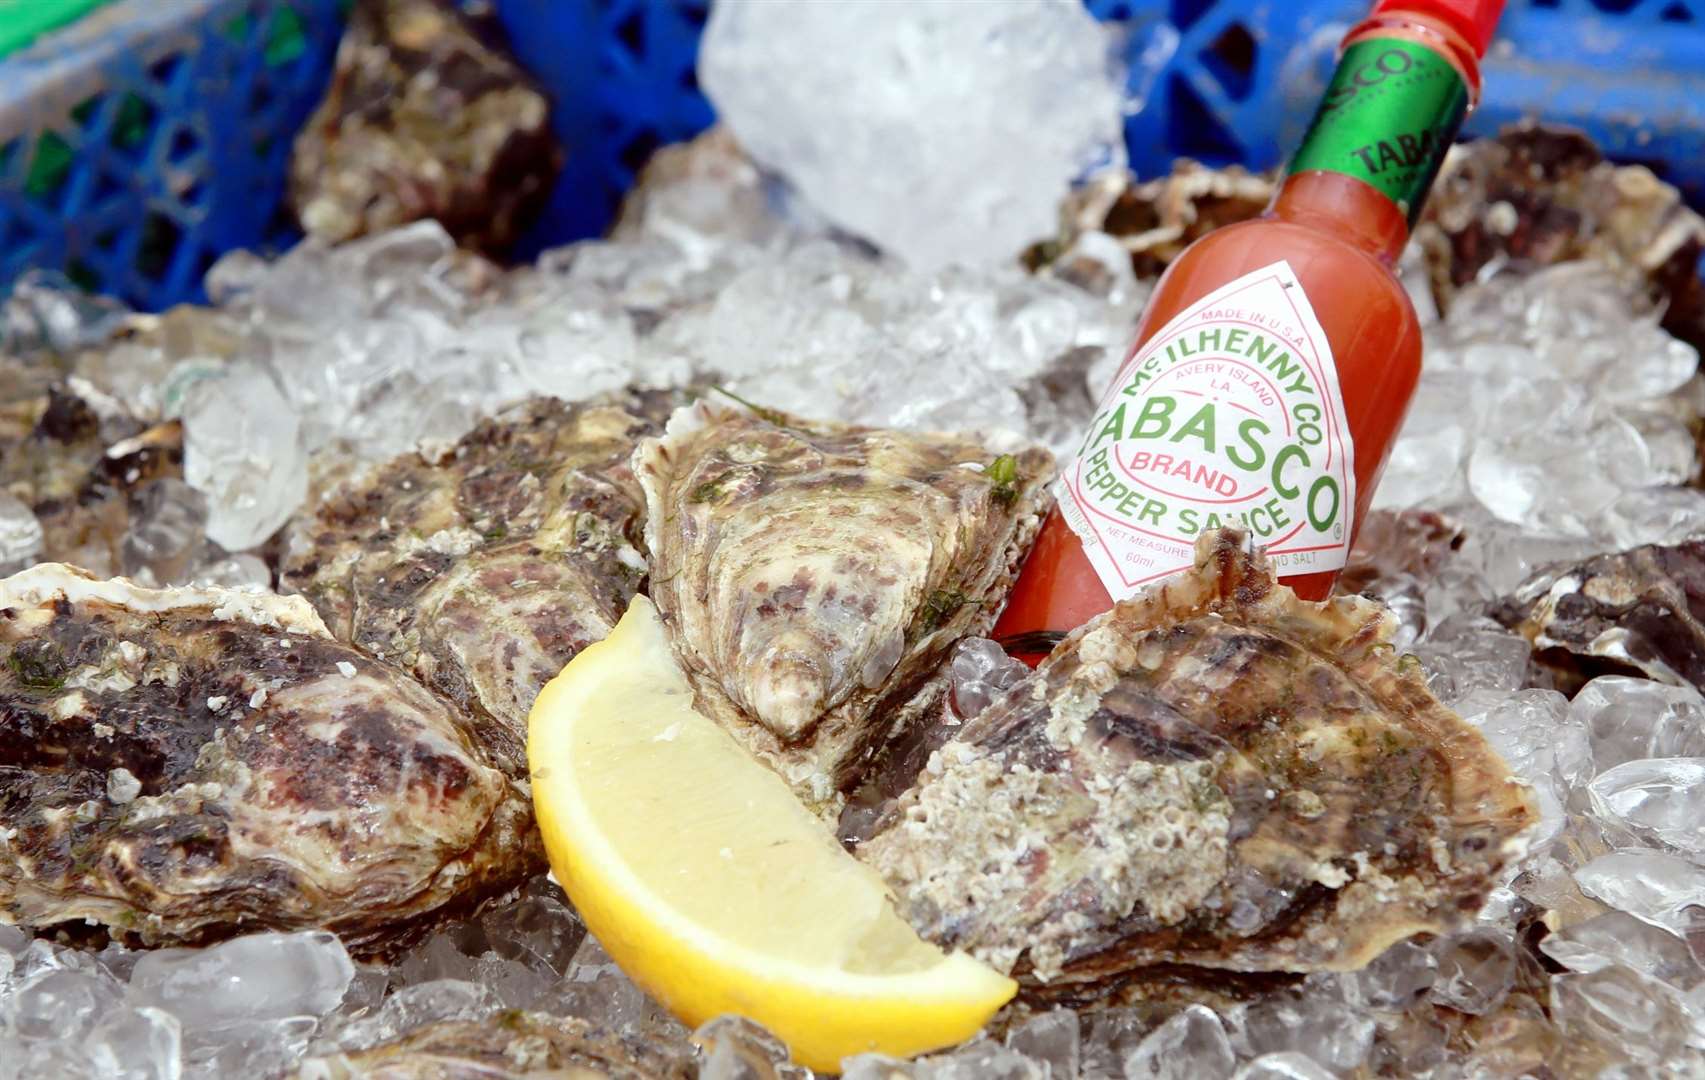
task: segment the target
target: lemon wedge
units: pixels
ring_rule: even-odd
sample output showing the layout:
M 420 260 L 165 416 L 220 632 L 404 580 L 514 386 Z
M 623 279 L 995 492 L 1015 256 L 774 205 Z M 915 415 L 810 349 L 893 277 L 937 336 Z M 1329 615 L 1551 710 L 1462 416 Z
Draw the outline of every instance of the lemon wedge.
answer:
M 651 602 L 640 596 L 605 640 L 584 650 L 544 689 L 530 712 L 528 750 L 536 813 L 554 873 L 601 944 L 629 976 L 690 1026 L 729 1012 L 756 1019 L 788 1043 L 797 1061 L 818 1070 L 837 1071 L 844 1056 L 870 1051 L 903 1057 L 953 1044 L 973 1035 L 1016 991 L 1016 983 L 966 955 L 946 953 L 920 939 L 895 912 L 880 876 L 848 855 L 780 780 L 695 707 L 691 690 L 670 651 L 663 627 Z

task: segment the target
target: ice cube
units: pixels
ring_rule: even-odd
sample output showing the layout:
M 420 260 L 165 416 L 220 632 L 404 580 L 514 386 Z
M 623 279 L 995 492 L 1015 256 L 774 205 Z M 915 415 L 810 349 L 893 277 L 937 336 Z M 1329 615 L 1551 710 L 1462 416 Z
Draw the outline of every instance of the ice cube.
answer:
M 351 982 L 339 1007 L 337 1015 L 343 1018 L 358 1018 L 373 1014 L 383 1003 L 392 975 L 385 965 L 377 963 L 363 963 L 357 965 Z
M 1087 230 L 1077 236 L 1069 247 L 1049 266 L 1049 272 L 1056 278 L 1068 281 L 1089 293 L 1116 305 L 1132 303 L 1146 293 L 1148 286 L 1137 281 L 1130 253 L 1119 239 L 1101 231 Z
M 410 951 L 393 969 L 394 985 L 409 986 L 441 980 L 478 982 L 480 974 L 477 956 L 464 952 L 457 943 L 455 931 L 445 930 L 435 933 Z
M 1450 1051 L 1448 1044 L 1452 1033 L 1437 1009 L 1421 1008 L 1406 1013 L 1383 1015 L 1369 1064 L 1373 1076 L 1423 1076 L 1444 1062 Z
M 1131 1080 L 1223 1080 L 1232 1075 L 1237 1061 L 1218 1014 L 1202 1005 L 1189 1005 L 1174 1014 L 1147 1035 L 1124 1059 L 1124 1077 Z
M 1335 1074 L 1304 1053 L 1292 1051 L 1262 1055 L 1242 1066 L 1234 1075 L 1234 1080 L 1332 1080 Z
M 1570 719 L 1581 724 L 1588 734 L 1595 769 L 1602 772 L 1629 761 L 1651 758 L 1705 757 L 1705 700 L 1695 689 L 1624 676 L 1603 676 L 1592 680 L 1576 694 L 1570 705 Z
M 1695 920 L 1693 910 L 1705 906 L 1705 870 L 1677 856 L 1652 852 L 1623 851 L 1601 855 L 1574 872 L 1574 878 L 1585 893 L 1616 909 L 1686 937 Z
M 1411 941 L 1402 941 L 1392 946 L 1361 970 L 1347 979 L 1349 995 L 1365 1007 L 1383 1011 L 1404 1011 L 1431 988 L 1438 976 L 1438 962 L 1433 952 Z
M 1356 1071 L 1369 1054 L 1374 1034 L 1373 1018 L 1347 1009 L 1341 997 L 1323 987 L 1312 986 L 1298 994 L 1276 996 L 1251 1004 L 1236 1015 L 1232 1042 L 1245 1055 L 1255 1057 L 1293 1053 L 1307 1056 L 1320 1065 L 1348 1073 Z
M 204 562 L 195 569 L 188 584 L 250 590 L 269 590 L 272 584 L 272 574 L 264 561 L 255 555 L 239 554 L 220 557 Z
M 1059 202 L 1071 182 L 1091 167 L 1122 165 L 1122 74 L 1111 61 L 1109 34 L 1080 5 L 1032 0 L 969 0 L 952 4 L 894 5 L 872 0 L 825 4 L 802 0 L 724 0 L 713 7 L 700 52 L 699 77 L 724 122 L 757 161 L 786 175 L 829 219 L 922 267 L 1010 260 L 1024 245 L 1055 233 Z
M 956 644 L 949 665 L 953 709 L 962 719 L 976 717 L 991 703 L 1028 674 L 1029 667 L 1007 655 L 994 641 L 984 638 L 966 638 Z
M 926 1067 L 916 1065 L 912 1062 L 873 1053 L 867 1053 L 844 1058 L 841 1064 L 841 1080 L 912 1080 L 925 1074 Z
M 170 948 L 153 951 L 138 961 L 131 977 L 130 1003 L 161 1008 L 174 1014 L 182 1021 L 186 1035 L 208 1035 L 225 1026 L 255 1021 L 272 1021 L 301 1016 L 319 1017 L 338 1007 L 355 971 L 341 940 L 327 931 L 307 931 L 291 933 L 259 933 L 200 949 Z
M 178 1080 L 182 1073 L 180 1023 L 174 1015 L 156 1008 L 123 1008 L 106 1016 L 90 1035 L 85 1050 L 96 1075 L 117 1080 Z
M 308 476 L 298 419 L 270 378 L 256 367 L 235 364 L 224 377 L 201 380 L 186 391 L 183 414 L 185 427 L 184 468 L 186 482 L 208 498 L 207 535 L 228 550 L 239 551 L 262 542 L 282 524 L 306 497 Z
M 12 281 L 10 294 L 0 306 L 0 353 L 22 354 L 40 349 L 63 355 L 100 343 L 120 326 L 130 310 L 117 298 L 84 290 L 56 270 L 32 269 Z
M 1705 981 L 1705 971 L 1690 953 L 1686 942 L 1675 934 L 1621 911 L 1613 911 L 1553 932 L 1540 941 L 1540 949 L 1557 962 L 1574 971 L 1588 973 L 1618 964 L 1686 992 Z
M 636 367 L 636 339 L 631 319 L 618 304 L 602 301 L 594 290 L 564 296 L 560 302 L 533 314 L 519 332 L 519 373 L 529 392 L 576 401 L 626 386 Z
M 472 982 L 445 979 L 404 986 L 390 994 L 376 1013 L 349 1021 L 340 1026 L 331 1040 L 335 1046 L 345 1049 L 358 1049 L 372 1046 L 429 1023 L 445 1020 L 469 1020 L 482 1018 L 503 1007 L 495 993 L 486 987 Z
M 1529 689 L 1508 693 L 1495 689 L 1476 690 L 1455 702 L 1455 708 L 1465 721 L 1477 726 L 1518 776 L 1536 783 L 1546 778 L 1570 786 L 1589 773 L 1591 766 L 1587 734 L 1571 712 L 1569 700 L 1555 690 Z
M 586 937 L 586 929 L 560 888 L 542 876 L 529 883 L 523 896 L 513 903 L 497 907 L 482 917 L 481 928 L 491 949 L 504 957 L 522 961 L 533 970 L 559 977 L 567 972 L 577 950 Z
M 1389 461 L 1375 494 L 1375 507 L 1406 508 L 1450 501 L 1464 493 L 1462 464 L 1473 441 L 1485 400 L 1478 379 L 1464 372 L 1434 369 L 1429 365 L 1418 383 L 1404 425 L 1392 447 Z
M 1570 713 L 1568 700 L 1555 690 L 1529 689 L 1507 694 L 1498 690 L 1476 690 L 1451 704 L 1465 721 L 1478 727 L 1516 775 L 1533 786 L 1541 821 L 1528 840 L 1537 846 L 1558 833 L 1565 823 L 1565 807 L 1572 787 L 1592 771 L 1586 732 Z
M 1611 329 L 1616 338 L 1610 362 L 1603 366 L 1595 390 L 1605 400 L 1616 402 L 1638 402 L 1661 397 L 1682 387 L 1698 370 L 1699 356 L 1693 348 L 1648 321 L 1621 320 L 1607 320 L 1599 334 Z
M 44 536 L 41 524 L 29 506 L 8 492 L 0 491 L 0 576 L 5 576 L 26 568 L 37 560 L 42 552 Z
M 1697 532 L 1700 520 L 1705 520 L 1705 493 L 1693 487 L 1665 487 L 1626 492 L 1606 511 L 1605 522 L 1609 546 L 1615 549 L 1626 549 L 1648 544 L 1677 544 Z
M 185 1080 L 224 1080 L 229 1077 L 276 1076 L 303 1056 L 317 1028 L 316 1017 L 306 1015 L 276 1019 L 242 1021 L 219 1029 L 212 1033 L 198 1032 L 184 1025 L 182 1054 Z
M 635 1035 L 684 1034 L 684 1029 L 622 972 L 594 937 L 587 936 L 576 951 L 563 980 L 555 986 L 540 1007 L 545 1010 L 583 1018 L 602 1028 Z
M 788 1064 L 790 1055 L 787 1045 L 753 1020 L 736 1015 L 724 1015 L 706 1022 L 693 1033 L 692 1040 L 702 1051 L 699 1080 L 809 1080 L 810 1071 Z
M 1593 812 L 1601 820 L 1626 828 L 1639 838 L 1668 846 L 1705 862 L 1705 758 L 1656 758 L 1625 762 L 1597 775 L 1588 786 Z
M 923 1061 L 924 1067 L 916 1073 L 918 1080 L 1050 1080 L 1047 1066 L 993 1041 L 980 1039 L 947 1053 L 932 1056 Z
M 1061 1008 L 1037 1016 L 1009 1032 L 1005 1041 L 1008 1047 L 1033 1061 L 1044 1063 L 1054 1080 L 1064 1080 L 1078 1075 L 1081 1061 L 1081 1038 L 1079 1018 L 1073 1010 Z
M 231 305 L 251 291 L 264 280 L 272 264 L 253 252 L 241 248 L 229 252 L 219 258 L 204 276 L 203 286 L 210 303 L 219 306 Z
M 1448 704 L 1479 690 L 1514 691 L 1525 683 L 1531 647 L 1525 639 L 1482 616 L 1454 615 L 1434 628 L 1413 651 L 1432 675 L 1430 682 L 1436 694 Z
M 39 1040 L 54 1039 L 74 1042 L 82 1039 L 120 1000 L 120 988 L 104 971 L 52 968 L 26 978 L 11 997 L 8 1021 L 0 1027 L 8 1027 L 22 1038 Z
M 1563 1031 L 1572 1038 L 1597 1042 L 1623 1060 L 1654 1066 L 1665 1065 L 1684 1050 L 1692 1025 L 1675 991 L 1666 984 L 1617 964 L 1591 972 L 1559 975 L 1553 978 L 1553 999 Z
M 1430 991 L 1431 999 L 1438 1003 L 1473 1015 L 1486 1014 L 1496 1007 L 1509 992 L 1526 965 L 1516 942 L 1508 931 L 1481 927 L 1441 939 L 1433 946 L 1438 965 L 1437 977 Z
M 163 477 L 134 492 L 129 500 L 130 524 L 121 543 L 122 572 L 127 576 L 163 586 L 181 584 L 187 576 L 191 562 L 203 549 L 207 516 L 207 499 L 200 492 L 175 477 Z

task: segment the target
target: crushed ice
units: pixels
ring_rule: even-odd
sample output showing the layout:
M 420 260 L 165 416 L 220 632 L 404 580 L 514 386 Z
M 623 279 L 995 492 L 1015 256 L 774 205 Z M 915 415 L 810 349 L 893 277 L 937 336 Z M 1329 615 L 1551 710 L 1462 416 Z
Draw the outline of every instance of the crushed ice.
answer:
M 1479 727 L 1538 794 L 1544 819 L 1529 854 L 1467 932 L 1399 945 L 1361 973 L 1312 976 L 1297 989 L 1248 1005 L 1039 1014 L 1009 1033 L 907 1064 L 867 1056 L 848 1061 L 849 1077 L 1324 1077 L 1368 1069 L 1384 1075 L 1509 1075 L 1545 1068 L 1623 1075 L 1705 1075 L 1705 831 L 1705 700 L 1693 689 L 1608 675 L 1568 698 L 1532 680 L 1526 644 L 1480 614 L 1543 562 L 1698 535 L 1705 517 L 1688 417 L 1701 411 L 1697 357 L 1663 332 L 1604 269 L 1572 263 L 1530 274 L 1496 273 L 1427 327 L 1426 371 L 1378 495 L 1381 508 L 1437 511 L 1463 530 L 1461 547 L 1420 573 L 1401 516 L 1377 516 L 1363 536 L 1371 590 L 1392 604 L 1437 693 Z M 962 242 L 941 220 L 891 219 L 918 247 L 888 237 L 869 210 L 792 162 L 811 149 L 778 129 L 776 154 L 822 211 L 808 210 L 711 135 L 633 199 L 612 239 L 572 245 L 507 275 L 457 250 L 436 224 L 420 224 L 331 250 L 306 243 L 273 263 L 234 253 L 208 275 L 215 309 L 184 329 L 93 349 L 124 313 L 29 281 L 0 312 L 0 352 L 76 356 L 73 373 L 144 419 L 183 418 L 187 476 L 137 506 L 124 547 L 125 571 L 165 583 L 198 580 L 266 587 L 269 574 L 255 550 L 290 516 L 322 474 L 460 434 L 481 417 L 535 392 L 580 399 L 625 385 L 712 382 L 769 406 L 866 423 L 1022 432 L 1069 451 L 1146 298 L 1113 238 L 1088 233 L 1072 250 L 1106 266 L 1090 287 L 1023 271 L 1007 256 L 1031 235 L 998 239 L 999 258 L 948 267 L 941 253 Z M 618 971 L 551 885 L 539 881 L 517 902 L 434 934 L 389 968 L 355 965 L 330 934 L 258 934 L 202 950 L 81 952 L 0 927 L 0 1080 L 39 1075 L 167 1078 L 264 1074 L 306 1054 L 370 1045 L 427 1021 L 533 1007 L 684 1045 L 687 1033 Z M 955 707 L 972 716 L 1011 682 L 999 658 L 975 641 L 954 656 Z M 741 22 L 765 15 L 756 4 L 719 5 L 710 40 L 728 43 L 707 84 L 736 110 Z M 39 557 L 42 529 L 26 506 L 0 492 L 0 572 Z M 871 189 L 878 207 L 922 208 L 906 187 L 933 167 L 924 148 Z M 759 1036 L 729 1022 L 701 1035 L 706 1076 L 735 1075 L 734 1055 L 715 1046 Z M 1517 937 L 1548 911 L 1558 927 L 1539 947 L 1561 972 L 1544 970 Z M 1077 144 L 1051 162 L 1050 201 L 1080 161 Z M 826 220 L 890 244 L 910 265 L 836 232 Z M 1048 32 L 1067 51 L 1102 47 L 1064 25 Z M 844 59 L 832 48 L 803 58 L 827 70 Z M 894 64 L 926 38 L 885 43 Z M 987 192 L 964 189 L 971 210 Z

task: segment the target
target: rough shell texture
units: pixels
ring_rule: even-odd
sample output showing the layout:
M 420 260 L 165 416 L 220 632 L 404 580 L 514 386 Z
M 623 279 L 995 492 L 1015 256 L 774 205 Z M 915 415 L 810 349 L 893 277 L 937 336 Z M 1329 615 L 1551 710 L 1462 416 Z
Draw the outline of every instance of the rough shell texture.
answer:
M 692 1080 L 691 1058 L 638 1038 L 626 1038 L 598 1032 L 582 1020 L 511 1009 L 482 1020 L 454 1020 L 435 1022 L 370 1048 L 306 1059 L 286 1080 L 519 1080 L 525 1078 L 560 1080 Z
M 1033 983 L 1115 982 L 1156 964 L 1261 972 L 1355 969 L 1408 934 L 1445 929 L 1473 915 L 1536 815 L 1528 796 L 1480 734 L 1430 697 L 1416 664 L 1393 655 L 1389 614 L 1359 597 L 1314 604 L 1297 600 L 1235 533 L 1218 532 L 1198 542 L 1197 568 L 1123 603 L 1069 636 L 1035 673 L 966 725 L 961 736 L 936 753 L 919 784 L 859 854 L 889 880 L 914 927 L 944 946 L 961 947 Z
M 455 711 L 400 673 L 334 640 L 302 599 L 218 589 L 143 590 L 122 579 L 98 582 L 75 568 L 43 563 L 0 584 L 0 919 L 33 928 L 90 920 L 122 939 L 147 944 L 202 941 L 249 930 L 323 927 L 340 933 L 353 948 L 371 950 L 405 936 L 418 924 L 511 887 L 539 860 L 528 798 L 519 786 L 482 761 Z
M 635 454 L 635 471 L 646 491 L 652 598 L 670 628 L 672 644 L 708 712 L 781 773 L 814 809 L 831 814 L 874 748 L 909 723 L 926 704 L 948 649 L 960 637 L 985 631 L 999 610 L 1043 508 L 1053 459 L 1039 447 L 1004 456 L 970 439 L 815 423 L 700 404 L 676 412 L 665 438 L 645 441 Z
M 1157 277 L 1190 243 L 1224 225 L 1254 217 L 1266 209 L 1275 188 L 1271 174 L 1253 174 L 1236 165 L 1214 170 L 1190 159 L 1177 159 L 1170 174 L 1136 184 L 1105 180 L 1087 184 L 1074 194 L 1066 207 L 1068 233 L 1095 228 L 1117 237 L 1132 255 L 1133 268 L 1139 277 Z
M 482 745 L 511 776 L 525 775 L 526 715 L 539 690 L 581 649 L 607 635 L 643 581 L 645 561 L 632 542 L 638 538 L 641 500 L 627 467 L 637 437 L 659 426 L 628 409 L 606 405 L 570 406 L 554 399 L 537 399 L 480 425 L 441 455 L 412 452 L 331 491 L 293 531 L 282 575 L 283 586 L 307 595 L 335 635 L 409 671 L 474 717 Z
M 1695 268 L 1705 244 L 1705 219 L 1686 206 L 1677 190 L 1643 166 L 1610 163 L 1582 132 L 1531 123 L 1505 129 L 1497 139 L 1482 139 L 1453 147 L 1440 171 L 1414 238 L 1427 254 L 1436 299 L 1445 310 L 1458 290 L 1475 279 L 1489 263 L 1506 259 L 1534 266 L 1590 257 L 1640 278 L 1664 305 L 1663 324 L 1673 335 L 1705 348 L 1705 286 Z
M 441 0 L 361 0 L 342 42 L 328 95 L 297 137 L 290 169 L 289 199 L 307 233 L 332 244 L 426 218 L 436 219 L 465 246 L 499 254 L 508 248 L 545 202 L 564 155 L 548 126 L 549 101 L 512 60 L 480 41 L 452 3 Z
M 1676 685 L 1691 685 L 1705 692 L 1705 539 L 1693 539 L 1674 546 L 1645 546 L 1542 572 L 1493 609 L 1495 617 L 1530 640 L 1540 661 L 1562 674 L 1565 687 L 1605 673 L 1631 673 Z

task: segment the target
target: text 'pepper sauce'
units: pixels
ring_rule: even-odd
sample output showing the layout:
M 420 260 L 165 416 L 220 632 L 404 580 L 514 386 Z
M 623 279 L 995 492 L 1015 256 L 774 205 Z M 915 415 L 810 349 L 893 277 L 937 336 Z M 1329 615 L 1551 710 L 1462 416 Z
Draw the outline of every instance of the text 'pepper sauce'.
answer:
M 1014 655 L 1034 665 L 1066 633 L 1143 588 L 1192 565 L 1195 537 L 1222 524 L 1243 527 L 1265 551 L 1285 583 L 1307 600 L 1328 596 L 1347 558 L 1419 378 L 1422 336 L 1411 303 L 1393 270 L 1449 146 L 1480 93 L 1479 65 L 1503 6 L 1502 0 L 1384 0 L 1344 38 L 1335 75 L 1270 207 L 1261 218 L 1225 226 L 1195 241 L 1164 272 L 1141 319 L 1132 351 L 1104 395 L 1074 459 L 1056 482 L 1056 500 L 993 634 Z

